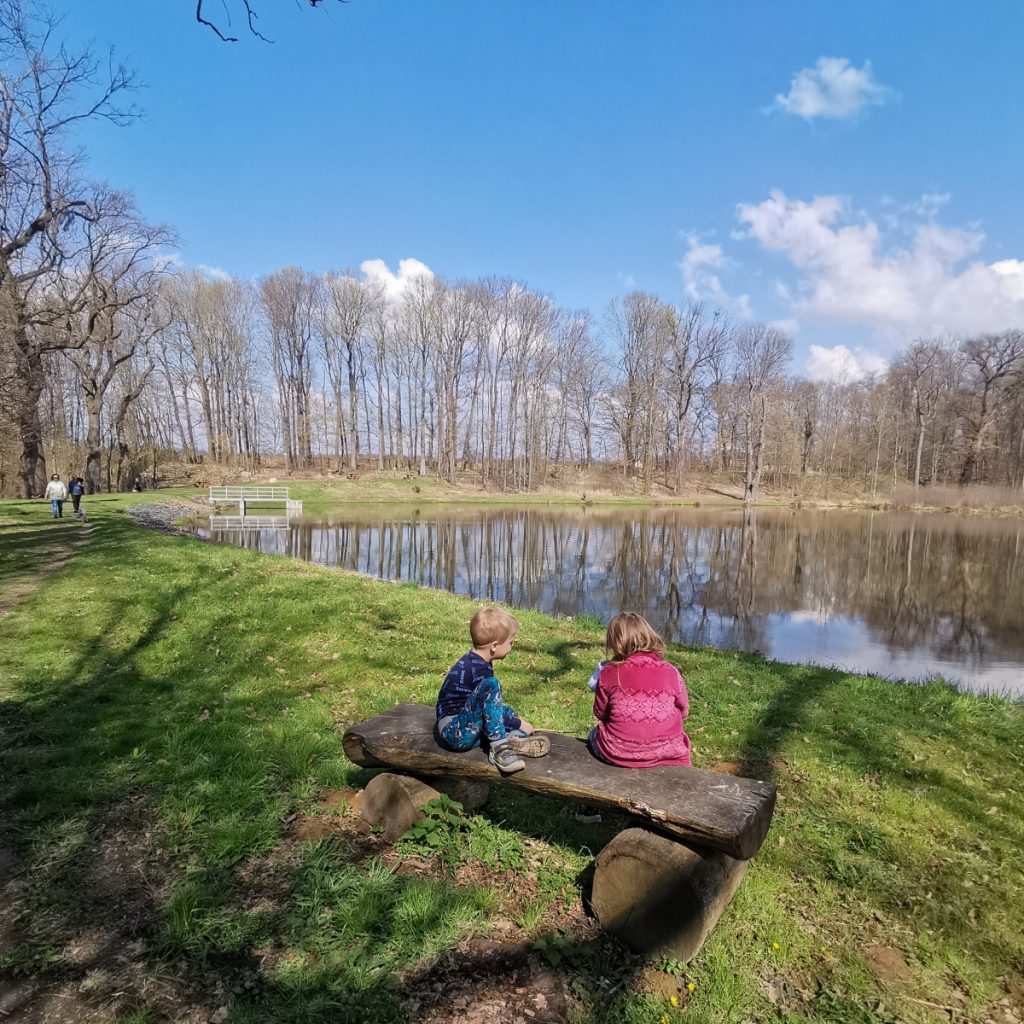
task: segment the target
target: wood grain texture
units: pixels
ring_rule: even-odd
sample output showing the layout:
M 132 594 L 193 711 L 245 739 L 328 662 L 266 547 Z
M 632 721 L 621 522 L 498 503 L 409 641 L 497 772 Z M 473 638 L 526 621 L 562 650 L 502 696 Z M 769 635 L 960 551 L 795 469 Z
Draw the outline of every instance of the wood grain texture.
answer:
M 514 785 L 532 792 L 613 808 L 634 815 L 656 830 L 698 846 L 721 850 L 736 858 L 748 859 L 756 853 L 768 832 L 777 792 L 773 784 L 693 768 L 669 767 L 630 769 L 608 765 L 594 758 L 584 741 L 546 731 L 553 749 L 545 758 L 527 759 L 527 769 L 510 776 L 502 776 L 479 748 L 464 752 L 450 752 L 437 744 L 434 733 L 435 712 L 431 706 L 403 703 L 378 716 L 352 726 L 344 735 L 343 744 L 347 757 L 359 766 L 395 768 L 422 775 L 446 775 Z

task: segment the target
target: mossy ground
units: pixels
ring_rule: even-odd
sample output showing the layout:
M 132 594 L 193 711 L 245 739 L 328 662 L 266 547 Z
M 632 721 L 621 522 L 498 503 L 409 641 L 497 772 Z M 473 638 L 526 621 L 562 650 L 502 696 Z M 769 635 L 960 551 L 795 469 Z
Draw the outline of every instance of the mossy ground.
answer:
M 670 649 L 689 682 L 697 763 L 774 780 L 780 801 L 769 837 L 715 931 L 684 973 L 695 988 L 674 1007 L 646 987 L 644 967 L 607 940 L 577 936 L 591 859 L 620 823 L 582 826 L 559 804 L 504 787 L 442 860 L 419 872 L 403 871 L 323 795 L 364 785 L 370 775 L 344 759 L 340 729 L 405 699 L 431 703 L 443 672 L 464 650 L 471 604 L 462 598 L 138 529 L 119 510 L 144 496 L 89 498 L 92 533 L 60 569 L 26 590 L 23 583 L 81 537 L 75 521 L 52 522 L 43 503 L 0 503 L 0 589 L 21 587 L 0 626 L 0 859 L 10 861 L 7 917 L 0 909 L 0 977 L 80 981 L 83 937 L 103 919 L 104 892 L 133 893 L 137 926 L 110 933 L 108 957 L 129 948 L 134 969 L 237 1021 L 412 1020 L 410 979 L 437 970 L 500 921 L 549 950 L 573 983 L 578 1019 L 617 1021 L 744 1021 L 1009 1020 L 1024 980 L 1024 793 L 1024 708 L 1000 698 L 965 695 L 940 684 L 914 686 L 707 649 Z M 523 612 L 517 648 L 499 671 L 510 700 L 537 725 L 582 736 L 592 723 L 586 680 L 600 653 L 601 623 Z M 165 1016 L 169 1002 L 154 985 L 137 989 L 134 1020 Z M 294 822 L 322 819 L 322 836 L 296 841 Z

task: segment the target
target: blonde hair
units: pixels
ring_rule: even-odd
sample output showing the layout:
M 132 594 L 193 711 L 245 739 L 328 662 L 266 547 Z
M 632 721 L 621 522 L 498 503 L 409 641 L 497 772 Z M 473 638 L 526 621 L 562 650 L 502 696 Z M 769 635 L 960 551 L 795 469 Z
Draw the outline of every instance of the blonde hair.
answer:
M 614 655 L 615 660 L 624 659 L 639 651 L 647 651 L 660 652 L 665 650 L 665 642 L 644 618 L 634 613 L 623 613 L 614 617 L 608 624 L 605 642 L 605 649 Z
M 501 643 L 512 637 L 518 630 L 518 622 L 512 615 L 501 609 L 493 607 L 485 607 L 478 610 L 469 623 L 470 633 L 474 647 L 484 647 L 493 643 Z

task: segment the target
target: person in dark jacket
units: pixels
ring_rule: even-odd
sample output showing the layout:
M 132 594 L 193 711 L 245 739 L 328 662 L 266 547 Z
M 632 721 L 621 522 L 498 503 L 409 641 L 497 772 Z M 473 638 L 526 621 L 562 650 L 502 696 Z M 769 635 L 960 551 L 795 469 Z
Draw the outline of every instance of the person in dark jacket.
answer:
M 73 504 L 73 511 L 77 516 L 80 512 L 80 504 L 81 498 L 84 492 L 84 480 L 80 477 L 72 477 L 68 486 L 68 491 L 71 497 Z

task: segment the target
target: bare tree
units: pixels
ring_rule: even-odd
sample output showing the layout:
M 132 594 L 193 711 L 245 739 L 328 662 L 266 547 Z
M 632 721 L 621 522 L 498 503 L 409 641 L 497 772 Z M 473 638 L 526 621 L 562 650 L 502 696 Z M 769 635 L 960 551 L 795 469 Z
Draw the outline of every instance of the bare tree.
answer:
M 528 487 L 531 476 L 536 408 L 533 374 L 542 346 L 546 344 L 554 323 L 554 308 L 548 298 L 519 284 L 513 284 L 504 295 L 509 314 L 502 320 L 502 329 L 507 332 L 503 343 L 508 354 L 508 412 L 505 471 L 503 477 L 503 487 Z
M 800 440 L 800 477 L 805 478 L 808 472 L 811 453 L 817 431 L 820 411 L 820 387 L 817 382 L 806 380 L 795 380 L 790 391 L 793 413 L 798 427 Z
M 564 345 L 566 368 L 566 395 L 570 422 L 575 428 L 579 444 L 578 461 L 583 468 L 590 468 L 594 460 L 594 440 L 599 400 L 608 390 L 609 367 L 603 352 L 592 332 L 594 323 L 586 312 L 578 312 L 569 316 Z
M 916 437 L 914 466 L 912 480 L 915 489 L 920 486 L 922 457 L 927 429 L 933 421 L 939 407 L 939 402 L 944 390 L 951 385 L 949 371 L 950 362 L 948 348 L 940 342 L 919 340 L 914 342 L 895 366 L 895 372 L 905 380 L 909 393 Z
M 286 463 L 289 469 L 305 468 L 312 465 L 311 402 L 313 343 L 317 315 L 322 306 L 319 280 L 312 275 L 295 267 L 288 267 L 262 279 L 260 283 L 260 297 L 268 332 L 271 356 L 283 428 Z
M 85 342 L 59 326 L 86 308 L 88 275 L 78 274 L 78 264 L 89 246 L 83 241 L 83 227 L 98 217 L 69 137 L 79 122 L 103 118 L 122 125 L 134 115 L 134 110 L 118 106 L 119 97 L 132 86 L 132 74 L 114 61 L 102 65 L 89 48 L 75 53 L 55 43 L 56 18 L 18 0 L 0 0 L 0 210 L 0 345 L 12 353 L 17 396 L 16 423 L 21 441 L 20 479 L 23 497 L 42 492 L 47 477 L 38 405 L 45 381 L 45 361 L 53 354 Z
M 439 327 L 435 352 L 434 380 L 437 391 L 437 407 L 440 413 L 438 456 L 439 473 L 452 484 L 456 483 L 459 414 L 462 395 L 460 387 L 464 364 L 471 353 L 471 344 L 475 334 L 475 322 L 479 314 L 479 308 L 468 283 L 449 284 L 438 280 L 436 294 L 438 306 Z
M 324 276 L 325 297 L 321 317 L 321 334 L 328 376 L 334 391 L 338 420 L 339 441 L 343 440 L 348 452 L 349 468 L 355 470 L 360 449 L 358 421 L 359 393 L 358 382 L 362 371 L 366 338 L 379 298 L 367 283 L 358 278 L 355 271 L 350 269 Z
M 966 426 L 967 450 L 960 476 L 960 486 L 966 486 L 972 482 L 981 456 L 985 439 L 1004 403 L 1011 394 L 1010 384 L 1014 384 L 1013 393 L 1018 392 L 1024 368 L 1024 331 L 1016 330 L 986 335 L 964 341 L 962 348 L 966 363 L 966 377 L 972 393 L 964 417 Z
M 86 486 L 90 493 L 101 489 L 101 430 L 106 396 L 117 374 L 167 321 L 158 313 L 158 288 L 165 264 L 156 260 L 159 249 L 173 240 L 168 229 L 144 224 L 124 194 L 107 192 L 90 200 L 93 218 L 83 224 L 86 247 L 81 273 L 85 285 L 59 278 L 56 290 L 59 295 L 69 287 L 79 294 L 65 304 L 68 310 L 77 309 L 76 315 L 68 314 L 64 328 L 69 345 L 62 351 L 78 369 L 88 415 L 85 473 Z M 139 395 L 131 389 L 122 392 L 119 421 L 123 423 L 128 407 Z M 140 391 L 153 367 L 151 363 L 142 378 Z
M 404 346 L 409 358 L 408 373 L 408 406 L 414 427 L 412 439 L 412 457 L 417 463 L 418 474 L 425 477 L 427 470 L 428 447 L 427 443 L 428 423 L 428 405 L 433 394 L 431 383 L 432 358 L 438 331 L 437 286 L 433 278 L 418 277 L 404 293 L 400 313 Z
M 747 323 L 739 331 L 736 338 L 737 382 L 741 390 L 746 449 L 744 480 L 744 503 L 756 503 L 763 466 L 763 452 L 767 414 L 767 396 L 771 383 L 780 376 L 789 360 L 792 344 L 790 338 L 780 331 L 760 323 Z
M 197 458 L 197 426 L 194 422 L 193 403 L 198 402 L 208 455 L 215 462 L 231 461 L 253 467 L 258 459 L 256 356 L 252 342 L 253 300 L 252 289 L 234 280 L 219 278 L 212 279 L 196 271 L 178 272 L 163 291 L 170 321 L 167 331 L 163 332 L 155 354 L 177 431 L 190 459 Z
M 712 368 L 717 364 L 730 339 L 730 324 L 719 310 L 708 317 L 702 304 L 691 303 L 677 310 L 666 310 L 668 333 L 661 384 L 666 397 L 671 436 L 667 441 L 675 447 L 674 458 L 675 464 L 674 489 L 677 493 L 681 489 L 687 446 L 687 433 L 689 420 L 696 396 L 710 382 Z
M 618 354 L 621 384 L 617 400 L 613 407 L 613 419 L 622 442 L 624 472 L 632 472 L 641 466 L 641 460 L 647 458 L 653 414 L 654 390 L 660 365 L 660 356 L 666 347 L 667 333 L 673 315 L 659 298 L 649 293 L 634 291 L 610 305 L 606 315 L 606 331 Z

